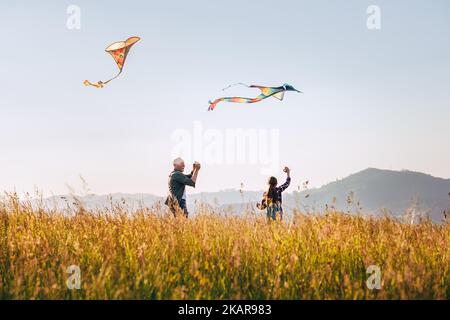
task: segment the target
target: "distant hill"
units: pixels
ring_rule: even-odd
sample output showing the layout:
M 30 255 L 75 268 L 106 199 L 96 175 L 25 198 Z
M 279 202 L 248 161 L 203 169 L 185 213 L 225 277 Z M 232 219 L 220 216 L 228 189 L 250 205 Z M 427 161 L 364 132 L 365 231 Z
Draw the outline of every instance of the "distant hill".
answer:
M 395 171 L 370 168 L 315 189 L 294 190 L 301 183 L 295 180 L 284 196 L 284 205 L 287 210 L 296 208 L 306 212 L 322 212 L 328 206 L 344 211 L 379 214 L 385 209 L 395 216 L 402 216 L 408 208 L 413 209 L 416 216 L 429 216 L 433 221 L 438 222 L 442 220 L 443 212 L 450 204 L 449 194 L 450 190 L 450 179 L 437 178 L 427 174 L 409 171 Z M 188 195 L 188 203 L 191 212 L 195 211 L 195 207 L 201 202 L 215 207 L 232 209 L 238 213 L 250 204 L 254 204 L 260 200 L 263 191 L 252 191 L 224 190 L 224 191 L 193 194 Z M 165 198 L 149 194 L 130 194 L 117 193 L 109 195 L 88 195 L 79 198 L 87 208 L 93 208 L 109 207 L 115 203 L 119 203 L 130 208 L 137 208 L 141 206 L 151 206 L 164 200 Z M 55 196 L 46 200 L 47 206 L 65 207 L 73 202 L 69 196 Z
M 427 214 L 435 221 L 440 221 L 443 216 L 443 212 L 449 205 L 450 179 L 437 178 L 427 174 L 409 171 L 395 171 L 370 168 L 328 184 L 320 188 L 295 193 L 285 202 L 294 207 L 300 198 L 303 207 L 320 211 L 325 209 L 326 205 L 345 211 L 361 210 L 361 212 L 380 213 L 382 209 L 387 209 L 395 216 L 403 215 L 408 208 L 416 209 L 417 214 Z M 346 201 L 351 200 L 352 204 Z M 309 197 L 305 198 L 308 193 Z

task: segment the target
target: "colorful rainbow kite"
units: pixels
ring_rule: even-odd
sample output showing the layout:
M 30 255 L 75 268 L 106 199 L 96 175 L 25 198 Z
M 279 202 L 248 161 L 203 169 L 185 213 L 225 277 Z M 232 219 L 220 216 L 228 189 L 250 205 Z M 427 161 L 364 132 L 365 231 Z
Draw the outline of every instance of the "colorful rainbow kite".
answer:
M 105 50 L 107 52 L 112 56 L 116 63 L 119 69 L 119 73 L 112 78 L 104 82 L 99 80 L 97 83 L 92 83 L 86 79 L 83 83 L 87 86 L 93 86 L 97 88 L 102 88 L 108 83 L 119 76 L 122 72 L 123 67 L 129 51 L 134 44 L 141 39 L 138 37 L 131 37 L 124 41 L 116 42 L 107 47 Z
M 250 88 L 257 88 L 261 90 L 261 94 L 254 98 L 231 97 L 227 97 L 219 98 L 213 101 L 209 101 L 210 105 L 208 111 L 214 110 L 217 104 L 222 101 L 226 102 L 241 103 L 255 103 L 272 96 L 278 100 L 282 101 L 284 97 L 284 93 L 287 91 L 295 91 L 301 93 L 301 91 L 297 90 L 292 86 L 288 84 L 284 84 L 283 86 L 275 87 L 268 87 L 253 85 L 249 86 L 238 82 L 239 85 L 243 85 Z M 232 86 L 232 85 L 224 89 L 224 90 Z

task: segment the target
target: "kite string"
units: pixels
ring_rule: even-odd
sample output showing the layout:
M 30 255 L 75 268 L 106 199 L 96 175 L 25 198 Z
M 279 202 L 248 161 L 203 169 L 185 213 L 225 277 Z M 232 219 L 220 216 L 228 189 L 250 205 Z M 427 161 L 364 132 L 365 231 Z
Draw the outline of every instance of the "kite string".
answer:
M 233 86 L 241 85 L 249 88 L 250 86 L 244 83 L 234 83 L 236 84 L 232 84 L 228 86 L 227 87 L 222 89 L 222 91 L 224 91 Z

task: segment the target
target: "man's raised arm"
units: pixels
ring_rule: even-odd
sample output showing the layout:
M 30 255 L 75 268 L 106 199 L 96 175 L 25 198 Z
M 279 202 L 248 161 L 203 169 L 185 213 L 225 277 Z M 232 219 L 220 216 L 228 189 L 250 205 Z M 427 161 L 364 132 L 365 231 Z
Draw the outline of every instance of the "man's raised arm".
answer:
M 193 173 L 191 179 L 194 183 L 195 184 L 197 179 L 198 173 L 201 167 L 200 163 L 196 162 L 195 161 L 194 166 Z

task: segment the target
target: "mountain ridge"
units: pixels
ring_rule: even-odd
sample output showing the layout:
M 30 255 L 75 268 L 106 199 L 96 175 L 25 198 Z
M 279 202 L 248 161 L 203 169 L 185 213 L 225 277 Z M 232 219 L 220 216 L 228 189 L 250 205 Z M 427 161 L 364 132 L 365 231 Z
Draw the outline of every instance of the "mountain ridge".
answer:
M 341 179 L 330 182 L 320 187 L 308 189 L 305 183 L 302 188 L 295 190 L 293 185 L 284 193 L 284 205 L 288 211 L 295 209 L 308 212 L 320 212 L 330 207 L 343 211 L 377 214 L 387 210 L 394 216 L 400 216 L 413 206 L 420 211 L 422 216 L 428 216 L 434 221 L 440 221 L 444 210 L 449 206 L 450 179 L 436 177 L 425 173 L 407 170 L 398 171 L 373 168 L 368 168 Z M 199 204 L 203 203 L 220 208 L 228 208 L 237 212 L 260 201 L 263 191 L 250 191 L 229 189 L 215 192 L 205 192 L 188 194 L 188 205 L 192 213 Z M 110 206 L 115 203 L 130 204 L 132 209 L 141 206 L 152 206 L 163 201 L 165 197 L 152 194 L 140 193 L 123 193 L 118 192 L 104 195 L 89 194 L 82 196 L 76 196 L 86 207 L 91 208 Z M 67 198 L 71 195 L 58 195 L 46 199 L 47 205 L 52 203 L 58 207 L 67 205 Z

